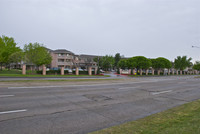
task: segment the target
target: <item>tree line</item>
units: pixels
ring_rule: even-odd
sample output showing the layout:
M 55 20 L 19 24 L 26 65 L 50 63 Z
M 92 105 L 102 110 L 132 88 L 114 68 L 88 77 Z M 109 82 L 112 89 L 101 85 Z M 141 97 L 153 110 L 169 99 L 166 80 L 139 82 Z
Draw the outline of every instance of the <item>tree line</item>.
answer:
M 34 43 L 25 44 L 23 49 L 22 49 L 19 47 L 17 47 L 17 43 L 15 42 L 14 38 L 5 36 L 1 36 L 0 39 L 0 61 L 1 69 L 2 71 L 2 66 L 4 66 L 8 69 L 10 69 L 10 65 L 14 62 L 16 66 L 17 65 L 23 61 L 23 62 L 27 64 L 32 65 L 40 66 L 44 64 L 46 65 L 51 63 L 52 58 L 50 54 L 46 48 L 41 44 L 37 43 L 38 42 Z
M 200 71 L 200 62 L 197 61 L 193 66 L 193 63 L 191 62 L 192 58 L 187 58 L 187 56 L 177 56 L 174 61 L 171 61 L 163 57 L 159 57 L 154 59 L 147 58 L 143 56 L 137 56 L 129 58 L 122 58 L 118 52 L 114 57 L 109 55 L 108 55 L 101 57 L 97 57 L 93 60 L 99 64 L 99 68 L 100 68 L 106 71 L 113 70 L 117 70 L 118 74 L 119 73 L 119 69 L 131 69 L 131 74 L 133 74 L 133 69 L 141 70 L 145 69 L 149 69 L 150 67 L 154 69 L 159 73 L 164 69 L 169 69 L 173 68 L 177 70 L 182 71 L 186 69 L 187 67 L 191 67 L 195 70 L 196 70 Z
M 94 58 L 94 61 L 97 62 L 99 68 L 98 72 L 100 68 L 106 71 L 117 70 L 118 74 L 119 72 L 119 68 L 124 69 L 131 69 L 133 72 L 133 68 L 138 70 L 143 69 L 147 69 L 151 67 L 155 69 L 159 72 L 164 69 L 166 68 L 167 69 L 174 68 L 178 70 L 182 71 L 188 67 L 194 66 L 193 67 L 193 69 L 198 70 L 200 71 L 200 62 L 198 61 L 193 65 L 191 61 L 193 59 L 191 58 L 187 58 L 187 56 L 178 56 L 173 62 L 163 57 L 159 57 L 155 59 L 150 59 L 143 56 L 137 56 L 129 58 L 125 58 L 118 53 L 113 57 L 112 55 L 108 55 Z M 51 63 L 52 59 L 51 55 L 50 54 L 47 49 L 42 44 L 36 43 L 38 42 L 34 43 L 25 44 L 23 48 L 18 47 L 16 42 L 15 42 L 14 38 L 5 36 L 1 36 L 0 39 L 0 61 L 1 69 L 2 71 L 2 66 L 4 66 L 9 69 L 11 64 L 13 63 L 16 65 L 21 62 L 25 63 L 29 65 L 33 65 L 40 66 L 44 64 L 47 65 Z

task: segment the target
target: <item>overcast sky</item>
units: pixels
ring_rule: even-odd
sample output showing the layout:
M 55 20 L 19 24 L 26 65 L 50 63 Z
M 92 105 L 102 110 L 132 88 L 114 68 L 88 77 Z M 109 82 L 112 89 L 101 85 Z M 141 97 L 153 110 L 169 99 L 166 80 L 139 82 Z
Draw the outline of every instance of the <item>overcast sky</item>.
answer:
M 12 36 L 22 49 L 24 44 L 37 42 L 42 44 L 51 49 L 66 49 L 75 53 L 75 54 L 112 55 L 119 53 L 127 57 L 138 56 L 145 56 L 149 58 L 161 57 L 165 57 L 171 60 L 180 55 L 181 56 L 186 55 L 193 58 L 193 60 L 200 60 L 200 48 L 192 48 L 191 45 L 200 46 L 200 0 L 0 0 L 0 35 Z

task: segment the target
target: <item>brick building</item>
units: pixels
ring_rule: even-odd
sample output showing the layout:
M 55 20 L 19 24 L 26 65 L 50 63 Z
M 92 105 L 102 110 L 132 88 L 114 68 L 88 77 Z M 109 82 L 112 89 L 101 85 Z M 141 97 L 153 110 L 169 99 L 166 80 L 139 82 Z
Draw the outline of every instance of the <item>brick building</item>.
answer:
M 64 67 L 66 69 L 72 69 L 76 67 L 78 67 L 82 69 L 87 69 L 89 67 L 96 67 L 97 65 L 97 64 L 93 59 L 98 56 L 92 55 L 77 55 L 72 52 L 65 49 L 61 49 L 53 50 L 48 49 L 52 57 L 52 61 L 50 65 L 51 70 L 52 69 L 55 68 L 59 68 Z

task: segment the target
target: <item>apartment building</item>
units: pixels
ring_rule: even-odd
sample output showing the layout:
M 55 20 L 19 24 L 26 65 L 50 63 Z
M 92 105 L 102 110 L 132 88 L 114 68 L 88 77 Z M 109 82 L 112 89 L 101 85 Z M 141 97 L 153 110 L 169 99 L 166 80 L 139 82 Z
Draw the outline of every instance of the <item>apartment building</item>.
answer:
M 90 55 L 77 55 L 72 52 L 65 49 L 50 50 L 49 48 L 49 51 L 52 57 L 52 61 L 50 65 L 50 68 L 59 68 L 64 67 L 66 69 L 73 69 L 74 67 L 78 67 L 83 69 L 87 69 L 89 67 L 96 67 L 97 65 L 97 63 L 92 60 L 96 57 L 98 56 Z

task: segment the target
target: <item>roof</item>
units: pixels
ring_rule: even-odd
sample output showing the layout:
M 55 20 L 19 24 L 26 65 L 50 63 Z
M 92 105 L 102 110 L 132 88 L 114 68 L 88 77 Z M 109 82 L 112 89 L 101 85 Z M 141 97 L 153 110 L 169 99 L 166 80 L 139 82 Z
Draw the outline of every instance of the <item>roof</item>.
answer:
M 64 53 L 73 54 L 74 55 L 74 53 L 72 53 L 72 52 L 65 49 L 59 49 L 51 51 L 54 53 Z
M 91 55 L 87 55 L 83 54 L 81 55 L 80 56 L 80 57 L 85 58 L 92 58 L 101 57 L 103 56 Z

